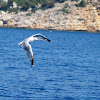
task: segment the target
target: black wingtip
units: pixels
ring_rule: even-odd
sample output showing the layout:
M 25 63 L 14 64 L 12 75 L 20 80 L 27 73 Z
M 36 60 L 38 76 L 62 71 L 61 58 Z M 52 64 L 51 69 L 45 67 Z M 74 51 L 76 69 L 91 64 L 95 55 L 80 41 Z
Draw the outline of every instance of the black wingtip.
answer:
M 49 41 L 51 40 L 47 39 L 48 42 L 51 42 Z
M 33 59 L 32 57 L 31 66 L 35 65 L 34 64 Z

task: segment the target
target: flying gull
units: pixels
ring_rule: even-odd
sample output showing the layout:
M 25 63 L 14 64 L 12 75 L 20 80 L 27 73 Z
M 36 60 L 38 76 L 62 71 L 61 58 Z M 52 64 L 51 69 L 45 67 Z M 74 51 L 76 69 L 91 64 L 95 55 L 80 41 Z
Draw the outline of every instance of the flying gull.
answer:
M 27 55 L 31 63 L 31 65 L 34 65 L 33 56 L 32 48 L 30 44 L 28 43 L 36 40 L 42 40 L 50 42 L 50 40 L 43 35 L 41 34 L 36 34 L 34 35 L 33 35 L 27 38 L 18 44 L 19 46 L 23 46 L 22 47 L 25 51 L 25 52 Z

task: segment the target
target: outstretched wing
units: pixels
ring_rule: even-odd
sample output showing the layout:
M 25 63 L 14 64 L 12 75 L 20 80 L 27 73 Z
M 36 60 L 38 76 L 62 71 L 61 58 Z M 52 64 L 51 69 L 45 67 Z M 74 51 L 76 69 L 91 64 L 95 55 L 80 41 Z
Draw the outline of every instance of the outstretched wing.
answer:
M 32 66 L 34 64 L 33 59 L 33 54 L 31 46 L 29 43 L 24 43 L 23 42 L 22 47 L 25 51 L 25 52 L 27 55 L 31 63 Z
M 41 34 L 35 34 L 37 35 L 33 35 L 27 38 L 18 44 L 19 46 L 23 46 L 22 47 L 25 51 L 25 52 L 27 55 L 31 63 L 32 66 L 34 64 L 33 59 L 33 54 L 31 45 L 28 43 L 36 40 L 42 40 L 50 42 L 50 40 L 43 35 Z
M 42 40 L 50 42 L 50 40 L 43 35 L 41 34 L 40 34 L 33 35 L 33 38 L 37 38 L 38 40 Z

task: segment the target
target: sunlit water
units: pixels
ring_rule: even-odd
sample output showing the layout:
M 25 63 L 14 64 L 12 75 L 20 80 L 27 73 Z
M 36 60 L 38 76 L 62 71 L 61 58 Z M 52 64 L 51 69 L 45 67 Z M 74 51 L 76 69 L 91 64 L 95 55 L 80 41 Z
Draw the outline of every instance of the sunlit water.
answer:
M 0 31 L 0 100 L 100 100 L 100 34 L 98 33 L 73 32 L 59 31 L 53 31 L 35 30 L 15 29 L 11 29 L 1 28 Z M 30 63 L 24 51 L 21 47 L 18 46 L 18 43 L 22 41 L 24 39 L 36 33 L 40 33 L 44 35 L 49 38 L 52 42 L 36 41 L 32 43 L 31 43 L 34 54 L 34 67 L 31 67 Z

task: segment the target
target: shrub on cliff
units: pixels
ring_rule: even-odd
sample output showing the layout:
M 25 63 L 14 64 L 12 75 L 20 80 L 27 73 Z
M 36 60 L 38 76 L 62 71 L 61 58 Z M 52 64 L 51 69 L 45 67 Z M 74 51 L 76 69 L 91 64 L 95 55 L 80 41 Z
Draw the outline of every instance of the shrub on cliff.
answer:
M 59 11 L 62 11 L 64 13 L 68 13 L 66 14 L 70 13 L 69 8 L 68 10 L 69 6 L 67 3 L 66 3 L 64 7 Z
M 80 0 L 72 0 L 70 1 L 74 1 L 78 2 Z
M 86 7 L 86 3 L 85 0 L 82 0 L 80 3 L 75 5 L 77 7 Z
M 0 1 L 0 10 L 6 10 L 6 11 L 10 9 L 10 11 L 13 11 L 13 9 L 18 10 L 27 11 L 30 7 L 34 13 L 37 9 L 42 9 L 43 10 L 54 7 L 54 6 L 56 2 L 62 3 L 68 0 L 8 0 L 8 3 L 3 3 L 5 2 L 1 3 L 3 1 L 1 0 Z M 85 7 L 86 5 L 85 0 L 83 0 L 78 4 L 75 5 L 78 7 Z M 68 8 L 66 7 L 69 5 L 66 5 L 62 11 L 68 13 L 68 10 L 66 9 L 65 8 Z M 13 3 L 14 1 L 17 5 L 17 9 L 13 8 Z M 80 1 L 78 0 L 70 0 L 73 1 Z
M 21 9 L 22 10 L 27 11 L 30 7 L 31 9 L 32 3 L 30 1 L 26 1 L 22 4 Z
M 66 0 L 56 0 L 56 2 L 62 3 L 63 2 L 68 1 Z
M 0 10 L 2 10 L 6 11 L 8 8 L 8 4 L 6 3 L 1 3 L 0 6 Z
M 41 9 L 45 10 L 45 9 L 54 7 L 55 2 L 51 1 L 48 2 L 48 1 L 44 2 L 43 2 L 41 6 Z
M 0 0 L 0 5 L 2 2 L 2 0 Z
M 9 8 L 11 6 L 13 6 L 13 0 L 8 0 L 8 4 Z

